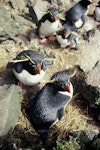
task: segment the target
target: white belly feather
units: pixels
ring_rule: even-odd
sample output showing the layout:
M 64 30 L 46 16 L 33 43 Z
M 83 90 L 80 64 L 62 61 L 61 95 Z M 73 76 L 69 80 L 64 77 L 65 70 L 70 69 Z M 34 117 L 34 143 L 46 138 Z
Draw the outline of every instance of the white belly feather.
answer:
M 59 22 L 59 20 L 57 20 L 57 21 L 52 23 L 47 20 L 43 23 L 42 22 L 39 30 L 40 37 L 50 36 L 51 35 L 55 35 L 56 32 L 58 28 Z
M 26 70 L 24 70 L 20 73 L 18 73 L 13 69 L 14 74 L 18 80 L 22 82 L 24 84 L 30 86 L 37 84 L 42 80 L 45 74 L 45 73 L 42 69 L 40 73 L 40 74 L 33 75 L 29 74 Z
M 63 39 L 61 35 L 56 35 L 57 40 L 60 45 L 61 48 L 65 48 L 65 47 L 69 46 L 70 42 L 68 42 L 68 39 Z

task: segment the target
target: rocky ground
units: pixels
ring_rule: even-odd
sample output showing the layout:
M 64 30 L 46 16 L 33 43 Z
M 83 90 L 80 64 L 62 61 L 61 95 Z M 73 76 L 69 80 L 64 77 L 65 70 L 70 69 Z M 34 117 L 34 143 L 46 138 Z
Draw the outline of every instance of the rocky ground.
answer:
M 91 5 L 85 24 L 82 29 L 79 30 L 78 39 L 79 48 L 78 50 L 66 48 L 62 49 L 57 42 L 50 42 L 44 45 L 40 43 L 39 37 L 35 33 L 36 25 L 36 21 L 31 11 L 29 11 L 30 5 L 35 11 L 39 20 L 45 12 L 47 7 L 54 6 L 64 11 L 73 5 L 77 2 L 77 0 L 73 1 L 69 0 L 68 1 L 62 0 L 57 1 L 53 0 L 50 5 L 47 1 L 41 0 L 29 0 L 2 0 L 0 3 L 0 149 L 5 150 L 5 149 L 10 150 L 20 149 L 26 150 L 41 149 L 41 142 L 39 139 L 37 134 L 31 126 L 25 114 L 25 109 L 27 106 L 28 102 L 34 95 L 49 79 L 52 74 L 57 71 L 72 68 L 77 70 L 75 76 L 71 79 L 74 87 L 74 96 L 72 100 L 66 109 L 64 116 L 58 124 L 53 128 L 50 136 L 52 140 L 56 137 L 58 144 L 56 149 L 68 149 L 72 150 L 85 149 L 90 149 L 88 148 L 99 150 L 100 148 L 100 110 L 100 49 L 99 51 L 100 43 L 100 23 L 96 22 L 93 17 L 93 12 L 95 7 Z M 22 91 L 16 84 L 16 80 L 14 76 L 10 70 L 6 68 L 8 62 L 14 58 L 17 53 L 27 49 L 31 49 L 39 52 L 44 55 L 49 59 L 52 59 L 53 65 L 47 68 L 47 72 L 45 77 L 41 83 L 33 87 L 25 87 Z

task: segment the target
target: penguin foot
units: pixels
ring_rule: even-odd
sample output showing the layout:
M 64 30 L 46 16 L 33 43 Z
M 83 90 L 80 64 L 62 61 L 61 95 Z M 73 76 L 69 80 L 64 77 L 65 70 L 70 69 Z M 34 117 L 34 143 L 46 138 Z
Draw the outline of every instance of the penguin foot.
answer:
M 23 83 L 19 81 L 17 85 L 22 89 L 24 88 L 24 84 Z
M 56 40 L 56 36 L 54 35 L 52 35 L 47 38 L 51 41 L 55 41 Z
M 48 39 L 46 38 L 42 38 L 40 42 L 43 44 L 47 44 L 48 43 Z

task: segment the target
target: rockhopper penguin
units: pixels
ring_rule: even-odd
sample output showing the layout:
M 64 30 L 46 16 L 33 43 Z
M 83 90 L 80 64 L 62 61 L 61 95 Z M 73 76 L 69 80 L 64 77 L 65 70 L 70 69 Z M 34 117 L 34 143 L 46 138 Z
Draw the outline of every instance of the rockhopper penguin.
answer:
M 76 50 L 80 48 L 79 47 L 76 40 L 76 36 L 72 33 L 68 34 L 66 30 L 67 29 L 63 29 L 56 32 L 56 38 L 58 42 L 59 43 L 61 48 L 65 48 L 69 46 L 73 47 L 74 44 Z
M 89 0 L 82 0 L 77 3 L 66 12 L 65 16 L 66 22 L 70 22 L 74 24 L 74 25 L 77 29 L 82 27 L 85 23 L 85 19 L 88 11 L 89 6 L 92 2 Z
M 27 115 L 34 129 L 38 132 L 43 143 L 48 148 L 52 146 L 52 144 L 48 138 L 48 135 L 50 131 L 50 128 L 56 124 L 62 117 L 64 113 L 65 108 L 72 98 L 73 94 L 73 87 L 70 81 L 70 77 L 69 72 L 68 70 L 64 70 L 56 73 L 51 77 L 51 81 L 44 86 L 35 96 L 32 100 L 30 100 L 29 104 L 26 110 Z
M 43 56 L 37 52 L 32 50 L 25 50 L 21 52 L 20 52 L 12 62 L 14 63 L 13 68 L 13 72 L 17 79 L 23 83 L 25 85 L 32 86 L 39 83 L 43 78 L 45 74 L 46 68 L 47 65 L 51 65 L 53 63 L 49 61 L 44 59 L 44 56 Z
M 59 20 L 57 16 L 58 12 L 59 13 L 58 9 L 54 8 L 50 8 L 48 11 L 48 13 L 44 15 L 38 23 L 37 29 L 38 33 L 38 35 L 39 35 L 41 39 L 41 43 L 47 43 L 47 38 L 49 37 L 50 40 L 54 40 L 52 39 L 56 36 L 54 36 L 58 28 L 59 24 Z

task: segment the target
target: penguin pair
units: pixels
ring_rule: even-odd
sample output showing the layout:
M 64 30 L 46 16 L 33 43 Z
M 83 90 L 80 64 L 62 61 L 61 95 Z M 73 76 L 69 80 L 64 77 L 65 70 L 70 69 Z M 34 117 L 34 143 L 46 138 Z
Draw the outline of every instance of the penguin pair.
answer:
M 85 18 L 88 11 L 88 6 L 92 3 L 88 0 L 81 0 L 68 10 L 65 14 L 65 19 L 66 20 L 62 21 L 63 28 L 65 28 L 60 31 L 58 31 L 56 36 L 57 38 L 57 40 L 60 45 L 60 47 L 63 47 L 64 48 L 70 45 L 71 43 L 75 45 L 75 49 L 79 49 L 79 45 L 78 47 L 76 36 L 71 32 L 77 32 L 77 29 L 81 28 L 84 24 L 85 22 Z
M 95 8 L 94 13 L 94 17 L 96 21 L 100 22 L 100 0 Z
M 43 78 L 45 74 L 47 64 L 48 65 L 52 65 L 52 62 L 44 59 L 46 58 L 37 52 L 32 50 L 25 50 L 21 52 L 20 52 L 12 62 L 13 64 L 13 72 L 15 76 L 19 81 L 25 85 L 32 86 L 39 83 Z
M 70 81 L 70 74 L 68 70 L 64 70 L 64 71 L 57 72 L 51 77 L 51 81 L 44 86 L 35 96 L 32 100 L 30 100 L 29 104 L 26 110 L 26 113 L 34 129 L 39 133 L 40 137 L 40 138 L 45 146 L 48 148 L 52 147 L 54 143 L 50 142 L 49 137 L 50 128 L 56 124 L 62 117 L 64 113 L 65 108 L 72 98 L 73 94 L 73 87 Z
M 48 39 L 53 41 L 54 39 L 55 41 L 55 35 L 59 25 L 59 21 L 58 16 L 57 16 L 59 12 L 58 9 L 54 8 L 52 8 L 48 9 L 47 15 L 46 13 L 43 17 L 42 17 L 38 23 L 37 27 L 37 31 L 39 36 L 41 39 L 41 43 L 47 43 L 48 41 Z

